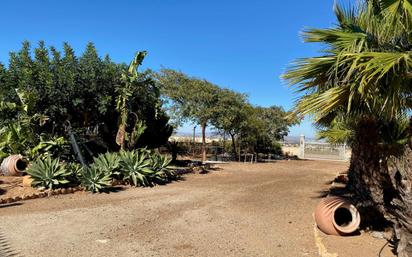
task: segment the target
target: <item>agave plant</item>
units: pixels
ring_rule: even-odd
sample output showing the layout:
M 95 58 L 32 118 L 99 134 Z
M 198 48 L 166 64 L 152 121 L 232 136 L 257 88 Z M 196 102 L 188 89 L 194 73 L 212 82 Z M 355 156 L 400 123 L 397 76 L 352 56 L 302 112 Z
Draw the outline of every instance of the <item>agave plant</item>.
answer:
M 111 175 L 118 175 L 119 173 L 120 156 L 116 153 L 111 153 L 107 152 L 109 153 L 101 154 L 93 159 L 94 162 L 91 166 L 96 169 L 104 173 Z
M 154 172 L 151 168 L 151 160 L 148 156 L 147 151 L 143 150 L 135 150 L 133 151 L 124 151 L 120 153 L 120 171 L 123 176 L 125 180 L 129 181 L 130 184 L 137 186 L 152 186 L 151 177 Z
M 154 181 L 154 182 L 162 184 L 169 182 L 174 179 L 176 175 L 169 167 L 169 166 L 171 162 L 173 160 L 165 156 L 157 154 L 153 154 L 151 157 L 151 163 L 152 169 L 154 172 L 151 176 L 151 177 Z
M 91 167 L 82 168 L 79 173 L 79 178 L 81 185 L 89 191 L 94 193 L 101 192 L 109 190 L 108 189 L 111 185 L 111 173 L 105 172 L 104 171 L 99 169 L 95 166 L 91 166 Z
M 47 159 L 41 160 L 42 159 L 37 160 L 27 169 L 27 173 L 30 175 L 33 180 L 32 185 L 33 187 L 37 187 L 51 189 L 57 188 L 70 182 L 67 178 L 71 175 L 70 171 L 66 169 L 65 165 L 60 163 L 59 159 L 54 159 L 54 160 L 49 157 L 45 158 Z

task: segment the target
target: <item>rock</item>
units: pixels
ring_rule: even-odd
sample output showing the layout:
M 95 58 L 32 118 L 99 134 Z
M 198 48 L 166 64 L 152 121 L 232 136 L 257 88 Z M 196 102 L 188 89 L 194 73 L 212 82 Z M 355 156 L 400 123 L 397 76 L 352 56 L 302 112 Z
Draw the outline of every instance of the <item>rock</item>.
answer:
M 376 231 L 374 231 L 370 233 L 371 236 L 375 238 L 382 239 L 386 238 L 385 237 L 384 233 L 382 232 Z
M 28 175 L 27 175 L 23 177 L 23 187 L 31 187 L 31 186 L 33 179 Z

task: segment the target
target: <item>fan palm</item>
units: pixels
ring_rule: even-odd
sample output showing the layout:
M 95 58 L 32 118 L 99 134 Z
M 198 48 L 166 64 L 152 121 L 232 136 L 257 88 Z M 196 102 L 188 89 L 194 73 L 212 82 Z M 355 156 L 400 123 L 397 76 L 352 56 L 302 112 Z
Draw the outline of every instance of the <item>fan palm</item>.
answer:
M 283 77 L 292 85 L 297 85 L 297 92 L 301 95 L 295 107 L 298 114 L 312 116 L 319 127 L 333 127 L 335 121 L 343 118 L 346 124 L 351 124 L 354 131 L 352 138 L 351 180 L 357 194 L 362 199 L 368 199 L 378 205 L 378 209 L 382 212 L 388 211 L 393 214 L 398 225 L 397 235 L 399 240 L 398 249 L 399 256 L 408 256 L 412 251 L 412 196 L 408 193 L 412 191 L 412 169 L 407 166 L 398 173 L 406 183 L 392 184 L 386 163 L 389 153 L 384 151 L 380 143 L 385 135 L 382 131 L 382 124 L 395 124 L 403 121 L 405 116 L 410 113 L 412 105 L 412 89 L 411 85 L 412 73 L 412 0 L 365 0 L 359 6 L 345 10 L 337 5 L 335 9 L 338 25 L 329 29 L 309 29 L 303 32 L 303 37 L 306 42 L 322 43 L 328 45 L 319 57 L 298 59 Z

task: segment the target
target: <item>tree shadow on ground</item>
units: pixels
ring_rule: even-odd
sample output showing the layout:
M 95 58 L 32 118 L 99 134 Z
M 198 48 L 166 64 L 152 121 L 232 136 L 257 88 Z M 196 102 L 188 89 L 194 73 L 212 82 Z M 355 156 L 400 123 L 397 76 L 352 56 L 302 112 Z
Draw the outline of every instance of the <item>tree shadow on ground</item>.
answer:
M 319 199 L 324 198 L 328 196 L 333 196 L 348 197 L 349 195 L 349 191 L 344 187 L 334 187 L 326 190 L 322 190 L 316 191 L 317 196 L 310 197 L 313 199 Z
M 8 191 L 6 189 L 0 187 L 0 195 L 4 194 Z M 0 185 L 5 184 L 5 182 L 1 180 L 0 181 Z
M 123 191 L 125 191 L 127 188 L 123 186 L 112 186 L 114 187 L 110 187 L 107 191 L 106 193 L 115 193 Z
M 219 167 L 215 166 L 217 167 L 209 167 L 205 169 L 205 170 L 209 172 L 214 171 L 220 171 L 224 169 Z
M 174 180 L 169 183 L 172 183 L 177 182 L 186 181 L 186 178 L 182 176 L 177 176 Z
M 19 206 L 23 204 L 22 202 L 14 202 L 16 203 L 12 203 L 2 204 L 0 205 L 0 209 L 2 208 L 6 208 L 10 207 Z

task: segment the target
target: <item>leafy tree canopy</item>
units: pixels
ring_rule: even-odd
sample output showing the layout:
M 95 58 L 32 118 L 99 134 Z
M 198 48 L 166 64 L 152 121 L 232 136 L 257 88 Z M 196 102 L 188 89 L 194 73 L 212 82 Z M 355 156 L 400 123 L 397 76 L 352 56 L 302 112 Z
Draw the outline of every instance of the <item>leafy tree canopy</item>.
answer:
M 118 149 L 115 140 L 118 124 L 119 113 L 116 108 L 117 89 L 123 85 L 122 74 L 127 68 L 126 64 L 113 62 L 107 54 L 103 59 L 99 55 L 93 43 L 87 44 L 85 51 L 80 55 L 76 55 L 73 49 L 68 43 L 64 43 L 62 52 L 53 47 L 47 47 L 42 40 L 33 50 L 29 42 L 25 41 L 19 51 L 10 53 L 9 63 L 7 67 L 0 65 L 0 99 L 4 104 L 11 103 L 18 105 L 31 105 L 26 108 L 27 116 L 37 116 L 48 117 L 41 123 L 31 124 L 28 128 L 31 132 L 33 144 L 38 144 L 41 135 L 49 139 L 55 136 L 67 137 L 64 122 L 69 120 L 80 141 L 91 153 Z M 148 128 L 137 143 L 140 147 L 144 146 L 155 147 L 165 143 L 172 132 L 172 128 L 168 123 L 169 119 L 163 109 L 158 88 L 153 78 L 153 72 L 147 70 L 138 74 L 135 84 L 130 90 L 130 100 L 128 106 L 130 112 L 141 118 Z M 5 126 L 19 121 L 21 110 L 11 109 L 1 111 L 0 125 Z M 135 119 L 131 118 L 126 128 L 132 129 L 135 123 Z

